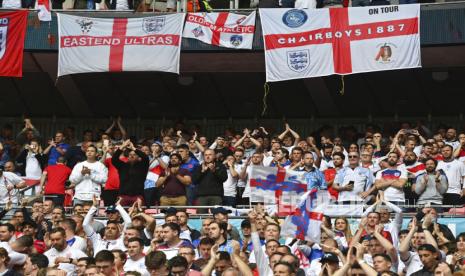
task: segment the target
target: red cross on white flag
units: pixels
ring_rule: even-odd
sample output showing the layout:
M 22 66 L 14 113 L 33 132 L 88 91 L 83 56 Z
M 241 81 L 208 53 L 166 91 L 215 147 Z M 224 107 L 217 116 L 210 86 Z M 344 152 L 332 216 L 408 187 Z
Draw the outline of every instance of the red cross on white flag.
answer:
M 186 23 L 184 28 L 183 37 L 196 39 L 205 43 L 223 47 L 239 49 L 251 49 L 252 47 L 255 28 L 255 24 L 256 12 L 254 11 L 248 15 L 225 12 L 213 13 L 188 13 L 186 19 Z
M 182 29 L 184 14 L 176 14 L 136 18 L 91 18 L 74 16 L 62 14 L 58 14 L 59 35 L 59 55 L 58 76 L 77 73 L 94 72 L 148 71 L 158 71 L 179 73 L 179 60 Z
M 276 81 L 339 74 L 343 75 L 364 72 L 421 67 L 420 54 L 419 21 L 420 5 L 403 5 L 401 6 L 381 6 L 350 8 L 339 8 L 308 10 L 290 9 L 260 9 L 260 15 L 264 37 L 267 81 Z

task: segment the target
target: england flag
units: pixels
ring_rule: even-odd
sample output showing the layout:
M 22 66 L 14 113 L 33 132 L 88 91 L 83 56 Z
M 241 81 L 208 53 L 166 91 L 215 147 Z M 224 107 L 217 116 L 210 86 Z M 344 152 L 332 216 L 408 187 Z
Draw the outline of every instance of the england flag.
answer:
M 307 185 L 304 173 L 291 170 L 287 170 L 283 168 L 273 167 L 253 166 L 249 180 L 249 184 L 251 189 L 250 200 L 252 202 L 261 202 L 270 205 L 275 205 L 278 207 L 287 208 L 291 208 L 291 206 L 298 206 L 300 197 L 307 191 Z
M 366 72 L 421 67 L 419 22 L 420 6 L 416 4 L 410 5 L 358 7 L 351 8 L 311 9 L 259 9 L 265 47 L 266 76 L 268 82 L 330 75 L 335 74 L 343 75 Z
M 323 220 L 323 212 L 325 204 L 317 204 L 317 196 L 320 192 L 316 189 L 312 189 L 304 194 L 301 199 L 301 203 L 300 204 L 293 214 L 287 217 L 282 225 L 281 235 L 285 237 L 295 238 L 301 240 L 311 241 L 316 243 L 320 242 L 321 231 L 320 227 Z
M 183 33 L 183 37 L 195 39 L 199 40 L 205 43 L 228 48 L 241 49 L 251 49 L 252 47 L 255 28 L 256 13 L 255 11 L 247 15 L 237 14 L 228 12 L 210 13 L 188 13 Z
M 58 76 L 77 73 L 94 72 L 148 71 L 158 71 L 179 73 L 180 48 L 183 22 L 185 15 L 184 13 L 135 18 L 96 18 L 82 17 L 63 14 L 58 14 L 59 38 L 59 53 Z

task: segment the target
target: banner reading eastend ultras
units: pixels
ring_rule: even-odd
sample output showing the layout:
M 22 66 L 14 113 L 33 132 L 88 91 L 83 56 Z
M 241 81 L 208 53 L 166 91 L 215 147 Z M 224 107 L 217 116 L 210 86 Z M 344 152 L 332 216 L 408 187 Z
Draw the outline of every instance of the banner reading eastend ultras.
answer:
M 419 27 L 420 5 L 411 5 L 320 9 L 311 10 L 287 9 L 259 9 L 265 47 L 266 71 L 266 78 L 269 82 L 337 74 L 342 75 L 366 72 L 421 67 Z
M 94 72 L 148 71 L 158 71 L 179 73 L 180 45 L 185 13 L 174 14 L 136 18 L 92 18 L 58 14 L 59 36 L 59 53 L 58 76 L 77 73 Z

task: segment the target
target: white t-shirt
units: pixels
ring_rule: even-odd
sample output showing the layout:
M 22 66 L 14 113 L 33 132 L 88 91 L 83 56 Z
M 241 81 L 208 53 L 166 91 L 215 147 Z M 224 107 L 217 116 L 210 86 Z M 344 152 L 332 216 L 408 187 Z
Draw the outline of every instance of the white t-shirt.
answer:
M 44 255 L 48 258 L 49 262 L 49 267 L 53 267 L 55 264 L 55 260 L 58 256 L 59 257 L 71 258 L 76 260 L 83 257 L 87 257 L 87 255 L 80 250 L 67 246 L 64 250 L 60 252 L 58 251 L 54 248 L 52 248 L 44 253 Z M 58 267 L 58 268 L 67 272 L 67 276 L 73 276 L 77 275 L 76 272 L 76 267 L 74 264 L 66 263 L 60 263 Z
M 240 175 L 245 164 L 243 163 L 241 164 L 236 164 L 236 170 L 238 173 Z M 237 187 L 242 187 L 243 189 L 246 185 L 246 182 L 240 179 L 238 179 L 237 183 Z
M 408 276 L 415 272 L 420 270 L 423 268 L 423 264 L 417 252 L 410 252 L 410 254 L 409 258 L 405 261 L 403 262 L 405 266 L 404 271 L 405 269 L 406 274 L 404 275 Z
M 8 267 L 11 268 L 17 265 L 23 265 L 25 262 L 27 258 L 27 255 L 25 254 L 19 253 L 15 251 L 14 252 L 8 242 L 0 242 L 0 248 L 4 248 L 8 253 L 10 260 L 8 263 Z
M 251 191 L 250 184 L 249 180 L 250 178 L 252 167 L 255 165 L 251 165 L 247 167 L 246 172 L 247 176 L 246 181 L 245 179 L 246 184 L 242 197 L 245 198 L 250 198 Z
M 81 200 L 88 201 L 92 201 L 93 195 L 100 196 L 101 192 L 101 187 L 107 180 L 108 174 L 108 170 L 104 164 L 98 161 L 94 162 L 83 161 L 75 165 L 73 169 L 69 179 L 72 183 L 76 185 L 74 198 Z M 91 172 L 90 175 L 82 175 L 81 172 L 84 166 L 90 169 Z
M 449 186 L 448 187 L 447 193 L 460 194 L 460 193 L 462 189 L 462 177 L 465 176 L 465 165 L 464 163 L 454 159 L 454 160 L 449 162 L 441 161 L 438 162 L 437 170 L 442 169 L 445 173 L 447 177 Z
M 39 162 L 36 157 L 34 153 L 28 152 L 27 157 L 26 155 L 26 160 L 25 175 L 27 179 L 30 179 L 37 180 L 41 179 L 42 171 Z
M 229 168 L 227 170 L 228 179 L 223 183 L 224 196 L 233 197 L 237 196 L 236 195 L 236 189 L 238 181 L 238 179 L 237 177 L 233 177 Z M 237 173 L 239 173 L 241 172 L 237 170 L 241 168 L 236 164 L 235 163 L 234 167 Z
M 18 184 L 23 181 L 23 179 L 14 173 L 10 172 L 3 172 L 3 174 L 0 178 L 0 204 L 5 204 L 10 200 L 14 203 L 18 203 L 18 199 L 17 197 L 18 193 L 18 189 L 13 189 L 9 192 L 8 193 L 7 186 L 8 185 L 14 185 Z
M 452 146 L 454 151 L 459 147 L 461 146 L 460 142 L 458 140 L 452 141 L 448 141 L 444 140 L 444 143 L 448 145 Z
M 376 175 L 376 180 L 385 179 L 390 179 L 388 180 L 395 179 L 407 179 L 407 172 L 404 168 L 400 167 L 395 168 L 397 169 L 389 169 L 389 168 L 379 171 Z M 405 195 L 403 191 L 403 189 L 399 189 L 392 187 L 388 187 L 384 192 L 385 199 L 388 201 L 405 202 Z
M 333 160 L 326 161 L 325 159 L 321 159 L 321 161 L 320 165 L 319 170 L 323 172 L 329 168 L 333 168 L 335 167 L 333 163 Z
M 136 271 L 142 274 L 142 276 L 149 276 L 150 274 L 147 270 L 146 266 L 145 265 L 145 258 L 140 258 L 139 260 L 135 261 L 134 261 L 130 258 L 128 258 L 123 268 L 125 272 L 132 271 Z
M 71 246 L 72 248 L 80 250 L 85 253 L 87 248 L 87 240 L 82 238 L 83 237 L 78 236 L 74 236 L 75 240 L 73 244 Z

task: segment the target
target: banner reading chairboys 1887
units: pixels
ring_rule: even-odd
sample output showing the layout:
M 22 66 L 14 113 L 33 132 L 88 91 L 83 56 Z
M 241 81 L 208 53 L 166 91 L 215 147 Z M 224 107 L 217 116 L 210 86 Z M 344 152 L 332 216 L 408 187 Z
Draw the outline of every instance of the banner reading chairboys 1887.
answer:
M 413 5 L 360 7 L 306 10 L 292 9 L 259 9 L 265 47 L 266 71 L 267 81 L 277 81 L 330 75 L 335 74 L 345 75 L 355 73 L 421 67 L 419 25 L 420 5 Z

